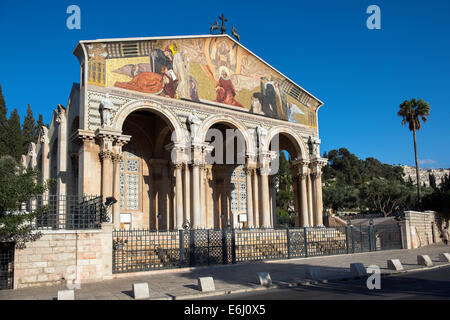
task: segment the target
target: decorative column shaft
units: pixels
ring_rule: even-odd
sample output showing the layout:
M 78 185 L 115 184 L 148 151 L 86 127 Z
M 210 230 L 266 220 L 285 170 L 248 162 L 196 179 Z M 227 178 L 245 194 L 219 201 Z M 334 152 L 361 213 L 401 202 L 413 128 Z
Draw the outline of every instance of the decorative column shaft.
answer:
M 200 169 L 200 227 L 202 228 L 206 228 L 206 213 L 205 184 L 205 166 L 201 165 L 199 169 Z
M 314 213 L 313 209 L 314 207 L 312 193 L 312 178 L 310 173 L 308 173 L 307 178 L 307 188 L 308 204 L 309 222 L 310 226 L 315 226 L 314 219 Z
M 175 193 L 176 199 L 176 228 L 178 229 L 182 229 L 183 227 L 183 199 L 182 172 L 182 168 L 183 164 L 179 163 L 177 163 L 174 167 L 176 179 Z
M 316 173 L 314 182 L 316 203 L 315 210 L 316 208 L 315 217 L 315 224 L 318 225 L 323 225 L 323 211 L 322 190 L 321 173 Z
M 199 228 L 200 226 L 200 200 L 199 171 L 199 164 L 194 162 L 193 167 L 193 222 L 192 227 L 195 228 Z
M 260 225 L 259 212 L 259 187 L 258 170 L 254 169 L 253 168 L 253 173 L 254 181 L 253 186 L 254 198 L 253 196 L 254 204 L 254 219 L 253 224 L 254 222 L 254 227 L 259 227 Z
M 111 150 L 104 150 L 99 153 L 102 164 L 102 177 L 101 192 L 104 200 L 112 195 L 112 158 L 113 154 Z
M 120 191 L 120 162 L 122 157 L 121 154 L 117 153 L 113 155 L 113 196 L 117 201 L 117 202 L 113 204 L 112 211 L 112 217 L 113 217 L 112 221 L 115 229 L 119 229 L 120 227 L 120 196 L 121 198 Z
M 253 204 L 253 200 L 252 191 L 253 193 L 252 186 L 252 178 L 251 173 L 252 175 L 252 170 L 247 167 L 245 171 L 246 173 L 246 180 L 247 184 L 246 188 L 247 198 L 247 225 L 249 228 L 253 228 L 254 226 Z
M 301 200 L 300 198 L 301 206 L 301 214 L 300 225 L 301 227 L 305 227 L 309 226 L 308 215 L 308 198 L 307 193 L 306 178 L 306 174 L 300 174 L 299 177 L 301 196 Z
M 185 181 L 184 188 L 184 219 L 186 220 L 190 220 L 190 211 L 191 205 L 190 198 L 191 200 L 190 193 L 190 167 L 188 163 L 186 163 L 184 167 L 184 178 L 185 176 L 184 183 Z
M 264 167 L 260 169 L 261 174 L 262 200 L 262 226 L 263 228 L 267 228 L 271 227 L 270 220 L 270 216 L 269 185 L 268 177 L 270 170 L 270 168 L 266 167 Z

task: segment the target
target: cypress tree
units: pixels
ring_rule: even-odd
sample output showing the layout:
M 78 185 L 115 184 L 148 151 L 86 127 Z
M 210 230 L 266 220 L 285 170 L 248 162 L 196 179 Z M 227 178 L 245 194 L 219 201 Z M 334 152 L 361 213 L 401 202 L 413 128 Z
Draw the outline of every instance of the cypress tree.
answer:
M 22 132 L 23 140 L 22 144 L 23 146 L 22 150 L 22 154 L 26 154 L 29 143 L 32 142 L 36 143 L 37 135 L 37 129 L 33 115 L 33 113 L 31 109 L 29 104 L 28 104 L 26 117 L 25 116 L 22 128 Z
M 429 179 L 430 187 L 434 189 L 435 190 L 437 189 L 436 180 L 436 179 L 435 175 L 431 173 L 430 175 L 429 173 Z
M 43 123 L 43 118 L 42 114 L 39 113 L 39 114 L 36 126 L 36 134 L 39 135 L 40 131 L 43 126 L 45 126 L 44 121 Z
M 8 133 L 6 137 L 6 140 L 9 151 L 8 154 L 18 161 L 20 161 L 21 156 L 23 153 L 23 139 L 21 130 L 20 119 L 17 109 L 14 109 L 11 113 L 7 125 Z
M 9 150 L 6 139 L 7 137 L 8 128 L 7 119 L 7 110 L 5 101 L 2 92 L 2 88 L 0 84 L 0 156 L 8 154 Z

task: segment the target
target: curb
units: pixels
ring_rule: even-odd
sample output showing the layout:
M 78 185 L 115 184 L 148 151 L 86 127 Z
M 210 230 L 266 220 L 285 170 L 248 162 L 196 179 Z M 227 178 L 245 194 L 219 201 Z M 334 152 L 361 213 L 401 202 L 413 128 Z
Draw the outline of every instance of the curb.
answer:
M 303 279 L 299 281 L 293 282 L 288 282 L 285 284 L 273 285 L 265 287 L 261 286 L 259 287 L 243 289 L 208 292 L 202 293 L 179 296 L 165 297 L 158 298 L 150 300 L 187 300 L 200 298 L 235 294 L 240 293 L 244 293 L 262 291 L 273 289 L 289 288 L 290 287 L 307 286 L 319 284 L 319 283 L 324 284 L 331 282 L 349 281 L 354 280 L 360 280 L 366 277 L 351 276 L 350 277 L 327 279 L 316 281 L 309 279 Z M 426 267 L 407 270 L 401 271 L 387 272 L 381 273 L 381 276 L 384 277 L 395 275 L 411 273 L 423 271 L 427 271 L 441 268 L 450 266 L 450 263 L 446 263 L 444 264 L 430 267 Z

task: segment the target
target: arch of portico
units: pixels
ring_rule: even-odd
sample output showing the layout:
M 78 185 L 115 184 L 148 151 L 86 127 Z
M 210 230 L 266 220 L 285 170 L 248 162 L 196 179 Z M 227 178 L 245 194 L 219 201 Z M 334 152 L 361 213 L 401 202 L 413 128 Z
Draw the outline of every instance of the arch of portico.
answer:
M 141 161 L 139 187 L 141 207 L 133 214 L 134 226 L 160 230 L 181 229 L 186 221 L 193 228 L 222 228 L 229 225 L 235 227 L 272 227 L 276 226 L 276 188 L 270 166 L 278 154 L 276 150 L 271 150 L 277 137 L 290 154 L 291 168 L 294 178 L 295 210 L 298 214 L 297 226 L 322 225 L 320 175 L 322 163 L 317 156 L 312 156 L 297 127 L 293 128 L 289 123 L 273 125 L 270 121 L 261 122 L 261 117 L 246 114 L 244 121 L 237 112 L 233 115 L 229 112 L 197 110 L 195 104 L 191 105 L 186 101 L 184 108 L 176 108 L 151 99 L 131 100 L 120 106 L 113 115 L 110 126 L 97 126 L 92 130 L 78 130 L 76 138 L 83 141 L 79 150 L 80 167 L 78 192 L 94 194 L 97 189 L 104 198 L 111 196 L 119 200 L 112 208 L 112 218 L 115 228 L 120 228 L 121 213 L 128 213 L 121 205 L 124 189 L 122 181 L 124 152 L 132 156 L 131 149 L 136 148 L 135 158 Z M 213 150 L 207 134 L 212 129 L 234 129 L 246 146 L 238 153 L 245 161 L 235 165 L 217 165 L 206 161 Z M 239 208 L 238 215 L 231 211 L 231 189 L 238 182 L 246 194 L 239 193 L 240 199 L 245 197 L 245 205 Z M 193 136 L 188 115 L 197 112 L 202 119 L 197 124 L 197 135 Z M 98 172 L 102 178 L 92 182 L 89 173 Z M 264 127 L 265 135 L 259 136 L 258 127 Z M 240 179 L 232 182 L 230 176 L 235 177 L 238 171 Z M 234 151 L 233 157 L 237 158 L 238 152 Z
M 319 158 L 315 155 L 310 154 L 309 149 L 305 144 L 300 134 L 288 126 L 274 126 L 268 132 L 265 144 L 267 150 L 263 150 L 262 154 L 267 154 L 272 152 L 272 157 L 277 156 L 283 150 L 287 151 L 290 155 L 289 159 L 292 178 L 292 189 L 294 197 L 294 208 L 296 216 L 295 224 L 300 227 L 317 226 L 323 225 L 322 210 L 323 210 L 322 203 L 321 169 L 324 164 L 323 159 Z M 274 226 L 275 224 L 275 214 L 274 216 Z

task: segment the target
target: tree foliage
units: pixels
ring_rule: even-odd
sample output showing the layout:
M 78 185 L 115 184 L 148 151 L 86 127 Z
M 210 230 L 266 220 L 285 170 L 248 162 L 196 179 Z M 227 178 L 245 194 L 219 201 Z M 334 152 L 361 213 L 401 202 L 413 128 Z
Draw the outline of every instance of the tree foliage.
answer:
M 12 156 L 15 160 L 19 161 L 23 152 L 23 140 L 20 122 L 20 118 L 17 109 L 14 109 L 11 113 L 7 123 L 8 131 L 6 135 L 5 139 L 9 148 L 8 155 Z
M 32 142 L 36 143 L 37 137 L 37 127 L 35 123 L 35 120 L 33 116 L 33 112 L 31 109 L 30 105 L 28 103 L 27 109 L 27 113 L 24 119 L 24 120 L 22 128 L 22 154 L 26 154 L 28 147 L 29 143 Z
M 416 131 L 420 130 L 421 126 L 421 119 L 424 124 L 427 120 L 427 118 L 430 114 L 430 108 L 429 104 L 421 99 L 418 100 L 414 99 L 409 100 L 411 101 L 405 100 L 399 107 L 400 110 L 397 113 L 398 116 L 402 117 L 402 125 L 408 124 L 409 130 L 413 132 L 414 151 L 415 159 L 416 170 L 417 188 L 417 197 L 419 208 L 421 205 L 421 191 L 419 175 L 418 155 L 417 148 L 416 135 Z
M 435 188 L 433 192 L 427 195 L 424 195 L 423 202 L 423 206 L 425 210 L 432 210 L 438 212 L 446 218 L 450 218 L 450 176 L 446 175 L 443 180 L 440 186 Z
M 394 166 L 382 163 L 378 160 L 372 157 L 367 158 L 364 160 L 360 159 L 345 148 L 341 148 L 338 150 L 332 150 L 323 156 L 328 158 L 328 164 L 324 167 L 322 179 L 324 183 L 323 192 L 324 206 L 334 211 L 346 209 L 355 209 L 381 212 L 387 215 L 391 214 L 395 208 L 403 209 L 410 208 L 415 198 L 411 191 L 414 187 L 403 180 L 403 168 L 399 166 Z
M 399 209 L 404 209 L 410 207 L 414 198 L 414 189 L 396 180 L 388 180 L 379 178 L 375 178 L 360 188 L 362 204 L 371 211 L 377 212 L 381 212 L 386 216 Z
M 293 208 L 294 207 L 293 202 L 292 177 L 291 173 L 289 169 L 289 162 L 286 158 L 285 153 L 281 151 L 279 159 L 279 168 L 277 173 L 275 177 L 275 182 L 278 186 L 276 195 L 277 211 L 277 220 L 279 224 L 287 224 L 292 226 L 295 224 L 295 220 Z
M 0 242 L 15 242 L 17 247 L 24 247 L 26 242 L 34 240 L 40 235 L 36 233 L 32 233 L 31 221 L 40 215 L 46 212 L 49 208 L 44 206 L 34 211 L 27 212 L 20 210 L 22 204 L 46 191 L 52 182 L 48 181 L 41 183 L 36 183 L 40 180 L 38 171 L 30 168 L 24 169 L 15 159 L 10 156 L 2 156 L 0 159 Z

